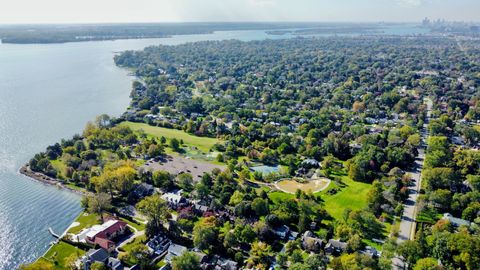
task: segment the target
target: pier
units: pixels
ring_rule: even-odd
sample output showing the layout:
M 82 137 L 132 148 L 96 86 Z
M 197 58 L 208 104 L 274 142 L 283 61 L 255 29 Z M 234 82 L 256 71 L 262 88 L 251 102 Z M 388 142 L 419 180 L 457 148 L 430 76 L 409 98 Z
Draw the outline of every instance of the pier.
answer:
M 54 232 L 52 228 L 50 227 L 49 226 L 48 230 L 50 234 L 54 237 L 58 239 L 59 237 L 60 239 L 60 236 Z

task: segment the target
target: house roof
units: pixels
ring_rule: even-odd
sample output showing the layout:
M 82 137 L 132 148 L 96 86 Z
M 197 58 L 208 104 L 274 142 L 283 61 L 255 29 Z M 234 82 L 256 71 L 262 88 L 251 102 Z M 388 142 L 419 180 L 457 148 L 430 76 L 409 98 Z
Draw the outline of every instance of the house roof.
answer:
M 329 240 L 327 245 L 338 249 L 346 249 L 347 245 L 347 243 L 345 242 L 343 242 L 339 240 L 329 239 L 331 240 Z
M 105 249 L 101 248 L 99 249 L 91 249 L 87 252 L 86 256 L 90 261 L 95 262 L 104 262 L 109 258 L 109 254 Z
M 119 220 L 112 219 L 107 221 L 101 225 L 95 225 L 90 228 L 86 234 L 87 237 L 92 238 L 96 237 L 99 234 L 103 232 L 108 233 L 112 233 L 121 229 L 127 225 L 127 223 Z
M 274 232 L 278 234 L 287 234 L 290 230 L 290 229 L 287 225 L 283 225 L 279 227 L 275 229 L 274 228 Z
M 107 238 L 107 239 L 113 234 L 124 229 L 127 225 L 127 223 L 123 221 L 117 220 L 110 220 L 105 223 L 101 225 L 102 227 L 100 231 L 94 236 L 96 237 Z
M 187 248 L 183 246 L 177 244 L 173 244 L 173 242 L 169 247 L 168 252 L 173 255 L 178 256 L 182 255 L 183 253 L 187 251 Z
M 118 258 L 109 257 L 107 261 L 107 266 L 109 267 L 113 270 L 122 270 L 123 268 L 123 266 L 120 260 L 116 259 Z
M 180 195 L 172 193 L 166 193 L 161 196 L 161 197 L 168 202 L 178 203 L 182 201 L 183 199 L 184 198 Z
M 165 260 L 168 262 L 170 262 L 173 258 L 181 255 L 188 250 L 187 249 L 187 248 L 183 246 L 171 243 L 170 246 L 169 246 L 167 255 L 165 256 Z
M 470 226 L 471 224 L 471 222 L 463 219 L 454 217 L 449 213 L 445 213 L 442 219 L 448 220 L 452 224 L 455 226 L 463 226 L 461 225 Z

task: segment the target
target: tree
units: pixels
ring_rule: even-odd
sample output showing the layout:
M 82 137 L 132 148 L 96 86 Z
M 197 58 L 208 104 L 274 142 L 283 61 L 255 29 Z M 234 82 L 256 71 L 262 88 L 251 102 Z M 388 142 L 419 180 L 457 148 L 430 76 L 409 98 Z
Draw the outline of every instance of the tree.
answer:
M 263 242 L 256 242 L 252 244 L 249 258 L 247 259 L 248 265 L 249 268 L 264 269 L 268 269 L 269 264 L 271 256 L 272 256 L 272 251 L 271 247 L 267 244 Z
M 236 247 L 238 244 L 238 242 L 236 237 L 234 233 L 229 231 L 225 234 L 224 238 L 223 245 L 227 250 Z
M 333 270 L 360 270 L 362 269 L 356 259 L 356 255 L 354 254 L 344 254 L 339 257 L 336 257 L 331 261 L 330 266 Z
M 440 189 L 433 191 L 430 193 L 429 200 L 434 203 L 435 206 L 440 209 L 445 210 L 449 209 L 451 205 L 450 206 L 452 197 L 450 190 L 443 189 Z
M 350 252 L 352 252 L 359 251 L 363 246 L 362 239 L 359 234 L 355 234 L 347 240 L 347 247 Z
M 87 203 L 87 208 L 89 213 L 94 213 L 100 215 L 100 216 L 102 223 L 104 219 L 103 217 L 103 213 L 111 208 L 111 199 L 109 195 L 105 193 L 97 193 L 99 194 L 91 195 L 87 195 L 86 199 Z
M 187 173 L 182 173 L 177 176 L 178 181 L 178 185 L 184 190 L 188 192 L 192 191 L 193 189 L 193 178 L 191 174 Z
M 54 270 L 55 268 L 55 266 L 51 263 L 45 260 L 41 259 L 40 259 L 35 262 L 31 264 L 27 265 L 21 265 L 19 268 L 19 270 Z
M 134 181 L 137 176 L 137 172 L 133 167 L 127 166 L 123 166 L 118 168 L 114 171 L 115 182 L 115 186 L 118 191 L 122 194 L 124 195 L 130 191 L 131 191 L 134 185 Z
M 106 114 L 102 114 L 102 115 L 97 116 L 95 120 L 95 123 L 97 127 L 104 128 L 109 127 L 111 122 L 111 118 L 107 115 Z
M 150 157 L 155 157 L 153 158 L 160 156 L 164 154 L 164 147 L 161 145 L 155 144 L 151 144 L 149 147 L 147 152 Z
M 172 265 L 172 269 L 175 270 L 195 270 L 200 269 L 200 263 L 198 258 L 196 254 L 192 252 L 186 252 L 181 255 L 174 258 L 173 257 Z
M 251 206 L 253 211 L 255 212 L 257 216 L 263 216 L 267 214 L 268 214 L 269 208 L 268 209 L 269 202 L 268 204 L 268 199 L 256 198 L 252 201 L 252 202 Z
M 159 231 L 163 229 L 163 224 L 167 221 L 170 216 L 168 206 L 165 200 L 161 198 L 158 194 L 146 197 L 142 200 L 136 205 L 138 211 L 147 217 L 150 231 L 150 234 L 154 234 Z
M 174 151 L 179 152 L 180 152 L 181 148 L 180 147 L 180 143 L 178 139 L 174 138 L 173 137 L 170 141 L 170 146 Z
M 422 178 L 426 183 L 427 190 L 446 189 L 450 189 L 455 186 L 459 184 L 459 180 L 458 176 L 454 170 L 451 168 L 438 167 L 440 168 L 436 168 L 426 169 L 422 172 Z
M 100 262 L 96 261 L 98 262 L 94 262 L 90 265 L 90 269 L 93 270 L 107 270 L 107 268 L 105 264 L 101 262 Z
M 194 246 L 202 250 L 206 250 L 211 251 L 216 245 L 218 238 L 218 230 L 216 225 L 216 221 L 215 217 L 208 217 L 202 219 L 195 224 L 193 231 L 193 238 Z
M 70 255 L 64 259 L 64 262 L 67 267 L 72 270 L 79 270 L 77 266 L 77 263 L 79 258 L 78 254 L 72 254 Z
M 382 211 L 381 207 L 385 200 L 383 196 L 383 190 L 384 192 L 383 184 L 378 181 L 374 181 L 371 189 L 368 193 L 367 196 L 367 200 L 369 208 L 377 215 L 379 215 Z
M 414 270 L 440 270 L 444 268 L 440 266 L 439 267 L 438 262 L 435 258 L 427 257 L 428 258 L 423 258 L 418 260 L 415 265 Z
M 467 175 L 467 181 L 474 191 L 480 191 L 480 175 Z
M 140 243 L 135 243 L 131 248 L 129 252 L 120 259 L 132 262 L 133 262 L 141 269 L 139 270 L 144 270 L 149 269 L 150 263 L 150 254 L 148 249 L 144 244 Z
M 398 253 L 405 258 L 406 262 L 410 265 L 414 265 L 415 262 L 422 257 L 420 250 L 422 250 L 421 249 L 418 243 L 414 241 L 408 240 L 404 242 L 399 245 L 398 249 Z
M 160 188 L 167 189 L 172 186 L 173 182 L 172 179 L 172 175 L 168 172 L 163 170 L 160 170 L 153 172 L 152 179 L 155 186 Z
M 428 141 L 427 154 L 425 158 L 425 166 L 430 168 L 435 167 L 447 167 L 450 163 L 452 159 L 452 154 L 450 150 L 450 145 L 447 137 L 443 136 L 433 136 L 429 137 Z

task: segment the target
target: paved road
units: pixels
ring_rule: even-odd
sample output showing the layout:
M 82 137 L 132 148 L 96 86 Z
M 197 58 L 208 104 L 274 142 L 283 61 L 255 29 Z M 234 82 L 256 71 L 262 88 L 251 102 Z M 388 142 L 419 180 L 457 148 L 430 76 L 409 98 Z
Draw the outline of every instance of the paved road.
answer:
M 421 136 L 421 145 L 418 149 L 418 154 L 413 169 L 406 172 L 411 175 L 412 183 L 409 189 L 409 196 L 404 205 L 404 211 L 401 220 L 399 234 L 397 241 L 399 244 L 404 241 L 413 239 L 414 237 L 416 224 L 415 220 L 417 212 L 417 200 L 421 186 L 421 174 L 423 167 L 425 155 L 426 139 L 428 135 L 427 130 L 428 125 L 431 115 L 432 101 L 429 99 L 425 99 L 425 103 L 427 106 L 427 115 L 426 120 L 420 132 Z M 396 256 L 392 261 L 394 270 L 404 269 L 405 265 L 402 259 Z

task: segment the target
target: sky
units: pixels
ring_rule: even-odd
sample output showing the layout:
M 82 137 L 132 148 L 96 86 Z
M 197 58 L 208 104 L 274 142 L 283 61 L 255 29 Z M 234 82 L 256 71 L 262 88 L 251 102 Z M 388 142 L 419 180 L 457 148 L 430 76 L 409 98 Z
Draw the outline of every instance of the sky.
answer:
M 425 17 L 433 19 L 442 18 L 452 21 L 480 21 L 480 0 L 0 0 L 0 24 L 51 23 L 116 23 L 123 22 L 218 22 L 261 21 L 291 21 L 304 22 L 308 21 L 321 22 L 333 21 L 338 22 L 375 22 L 382 21 L 405 22 L 419 22 Z

